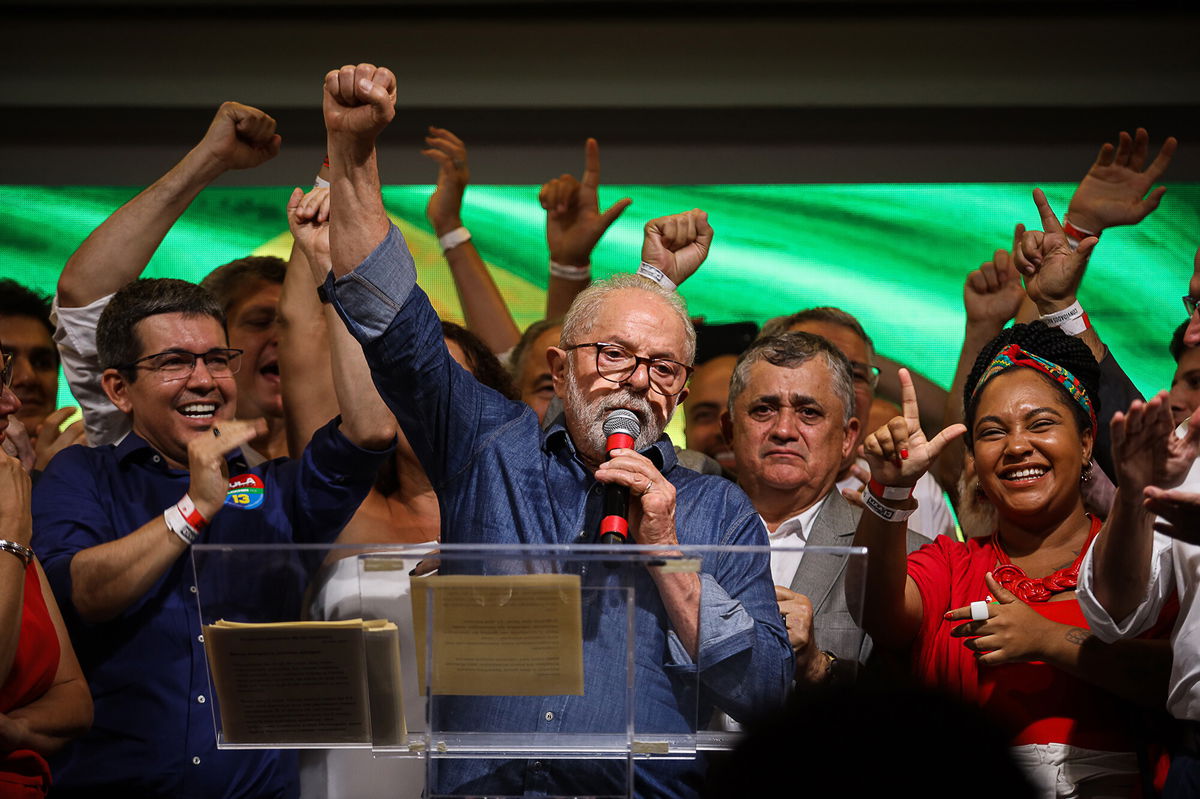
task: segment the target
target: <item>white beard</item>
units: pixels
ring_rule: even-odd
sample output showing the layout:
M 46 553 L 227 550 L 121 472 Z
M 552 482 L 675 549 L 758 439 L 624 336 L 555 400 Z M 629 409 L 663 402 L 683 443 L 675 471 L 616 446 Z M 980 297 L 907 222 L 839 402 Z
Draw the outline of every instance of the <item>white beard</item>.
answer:
M 579 384 L 573 365 L 568 362 L 566 374 L 566 396 L 564 406 L 568 420 L 574 416 L 581 428 L 585 441 L 576 443 L 601 454 L 605 452 L 606 437 L 603 430 L 604 421 L 610 411 L 620 408 L 625 408 L 633 412 L 641 423 L 641 430 L 635 441 L 635 449 L 640 451 L 654 444 L 661 436 L 670 417 L 660 420 L 645 395 L 636 393 L 626 388 L 620 388 L 589 402 Z

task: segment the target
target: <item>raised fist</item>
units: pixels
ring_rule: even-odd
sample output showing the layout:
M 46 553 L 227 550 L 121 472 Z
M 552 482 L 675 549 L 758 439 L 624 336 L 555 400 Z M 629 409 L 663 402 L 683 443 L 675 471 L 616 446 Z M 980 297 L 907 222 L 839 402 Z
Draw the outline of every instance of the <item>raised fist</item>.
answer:
M 1026 295 L 1021 280 L 1008 251 L 999 248 L 994 254 L 992 260 L 984 263 L 977 269 L 969 273 L 964 285 L 964 306 L 969 321 L 1001 327 L 1016 315 Z
M 281 138 L 276 132 L 276 121 L 260 109 L 234 102 L 225 102 L 220 106 L 198 148 L 227 169 L 244 169 L 258 166 L 276 156 L 280 148 Z
M 646 223 L 641 257 L 643 261 L 657 267 L 678 286 L 694 273 L 704 261 L 709 253 L 714 233 L 707 219 L 707 213 L 699 209 L 654 219 Z
M 344 135 L 356 139 L 374 139 L 394 118 L 396 98 L 396 79 L 390 70 L 369 64 L 346 65 L 325 75 L 323 103 L 323 112 L 327 130 L 331 136 Z

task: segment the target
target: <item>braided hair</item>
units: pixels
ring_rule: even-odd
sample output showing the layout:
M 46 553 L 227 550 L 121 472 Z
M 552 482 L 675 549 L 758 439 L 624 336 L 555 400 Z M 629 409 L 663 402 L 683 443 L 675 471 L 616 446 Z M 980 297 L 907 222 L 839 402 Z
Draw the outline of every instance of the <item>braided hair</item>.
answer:
M 1100 411 L 1099 398 L 1100 368 L 1088 346 L 1078 339 L 1040 321 L 1027 324 L 1018 324 L 1006 329 L 984 346 L 978 355 L 964 387 L 964 420 L 967 426 L 966 439 L 968 446 L 972 445 L 972 434 L 979 398 L 975 393 L 980 380 L 998 353 L 1007 346 L 1015 344 L 1025 351 L 1058 365 L 1072 373 L 1082 384 L 1098 417 Z M 1047 378 L 1047 382 L 1055 386 L 1072 412 L 1081 431 L 1091 430 L 1092 422 L 1085 410 L 1072 398 L 1062 386 Z M 1006 368 L 1003 373 L 1019 367 Z

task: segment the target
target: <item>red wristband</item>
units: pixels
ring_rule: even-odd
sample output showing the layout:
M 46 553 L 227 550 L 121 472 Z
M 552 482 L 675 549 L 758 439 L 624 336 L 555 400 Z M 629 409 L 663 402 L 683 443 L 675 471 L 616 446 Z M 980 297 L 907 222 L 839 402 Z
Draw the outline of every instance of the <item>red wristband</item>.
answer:
M 177 503 L 177 507 L 185 521 L 196 530 L 200 531 L 208 525 L 208 522 L 202 515 L 195 506 L 189 495 L 185 494 L 181 500 Z
M 904 500 L 913 496 L 915 486 L 885 486 L 872 477 L 868 482 L 868 487 L 871 493 L 880 498 L 891 500 Z

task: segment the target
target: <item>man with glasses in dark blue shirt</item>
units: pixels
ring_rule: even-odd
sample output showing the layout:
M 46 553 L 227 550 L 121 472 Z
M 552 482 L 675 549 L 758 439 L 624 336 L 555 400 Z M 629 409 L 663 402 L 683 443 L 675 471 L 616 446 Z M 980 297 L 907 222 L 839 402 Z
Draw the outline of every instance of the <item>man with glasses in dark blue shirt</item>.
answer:
M 114 446 L 69 448 L 54 458 L 33 495 L 34 539 L 94 695 L 95 721 L 91 732 L 68 747 L 53 765 L 57 796 L 220 797 L 291 797 L 299 793 L 296 753 L 265 750 L 217 751 L 196 594 L 228 600 L 225 619 L 256 613 L 255 621 L 298 619 L 305 571 L 318 565 L 284 557 L 277 572 L 265 563 L 238 563 L 246 572 L 234 575 L 219 565 L 193 570 L 188 547 L 197 540 L 207 543 L 279 543 L 332 541 L 367 493 L 395 438 L 392 419 L 364 419 L 350 410 L 318 432 L 301 458 L 247 466 L 240 447 L 265 431 L 265 421 L 234 419 L 241 351 L 228 348 L 223 310 L 205 289 L 180 280 L 136 280 L 114 295 L 96 329 L 104 392 L 129 417 L 133 430 Z
M 684 469 L 662 430 L 684 396 L 696 335 L 675 291 L 633 275 L 590 287 L 579 295 L 564 322 L 560 345 L 547 351 L 556 392 L 563 400 L 565 417 L 543 433 L 533 410 L 482 386 L 454 362 L 443 345 L 437 317 L 425 294 L 416 286 L 414 263 L 398 230 L 389 223 L 380 198 L 374 140 L 394 115 L 395 78 L 388 70 L 361 63 L 326 75 L 324 105 L 331 169 L 331 243 L 334 271 L 323 286 L 362 345 L 380 393 L 392 408 L 439 495 L 444 542 L 558 544 L 588 540 L 599 517 L 603 484 L 617 484 L 630 489 L 630 540 L 672 554 L 689 545 L 768 545 L 764 530 L 746 496 L 731 482 Z M 637 572 L 634 723 L 639 731 L 686 734 L 707 723 L 715 706 L 741 720 L 782 703 L 791 677 L 791 653 L 776 605 L 765 552 L 751 556 L 707 555 L 699 573 L 649 566 Z M 434 723 L 438 729 L 558 735 L 626 732 L 625 651 L 620 634 L 628 624 L 624 605 L 598 602 L 583 609 L 584 694 L 577 696 L 499 696 L 437 697 Z M 438 760 L 431 794 L 624 794 L 624 761 L 593 757 L 568 760 Z M 633 789 L 637 796 L 696 796 L 704 772 L 701 758 L 638 762 Z M 636 414 L 642 427 L 633 447 L 605 454 L 604 419 L 615 408 Z

